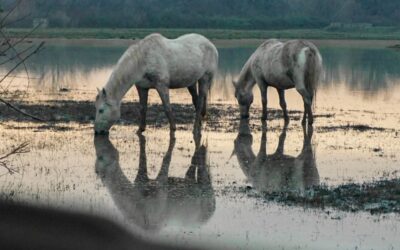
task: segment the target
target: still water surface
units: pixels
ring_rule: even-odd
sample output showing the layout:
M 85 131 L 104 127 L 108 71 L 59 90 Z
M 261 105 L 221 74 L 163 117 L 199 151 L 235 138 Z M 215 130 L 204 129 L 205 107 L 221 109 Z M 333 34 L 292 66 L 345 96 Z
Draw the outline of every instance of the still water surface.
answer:
M 322 87 L 333 87 L 343 83 L 350 91 L 365 92 L 364 96 L 373 96 L 380 91 L 389 91 L 399 83 L 400 73 L 398 63 L 400 59 L 400 51 L 387 48 L 392 42 L 383 43 L 365 42 L 358 45 L 344 41 L 315 41 L 319 48 L 323 57 L 325 72 Z M 40 54 L 32 58 L 28 64 L 31 77 L 35 79 L 35 86 L 42 88 L 57 90 L 62 87 L 73 88 L 91 88 L 104 85 L 113 67 L 129 45 L 123 44 L 104 45 L 95 43 L 82 45 L 78 43 L 58 42 L 50 42 Z M 250 43 L 238 42 L 225 47 L 224 42 L 216 41 L 220 56 L 218 82 L 214 88 L 218 89 L 226 87 L 230 89 L 230 82 L 226 82 L 226 78 L 236 77 L 245 62 L 257 46 L 257 42 Z

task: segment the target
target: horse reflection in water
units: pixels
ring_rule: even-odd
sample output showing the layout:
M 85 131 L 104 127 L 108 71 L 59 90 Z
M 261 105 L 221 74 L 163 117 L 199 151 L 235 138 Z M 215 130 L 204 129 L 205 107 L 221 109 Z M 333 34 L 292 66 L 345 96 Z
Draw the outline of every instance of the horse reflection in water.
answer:
M 119 162 L 119 153 L 107 137 L 100 136 L 95 137 L 95 145 L 97 158 L 95 167 L 98 175 L 109 191 L 116 205 L 127 220 L 145 230 L 158 231 L 169 224 L 178 225 L 188 225 L 192 226 L 205 223 L 211 217 L 215 210 L 215 198 L 208 169 L 206 162 L 207 149 L 204 145 L 200 145 L 201 138 L 201 134 L 196 134 L 194 139 L 195 143 L 195 151 L 192 157 L 190 166 L 186 173 L 185 178 L 180 178 L 168 177 L 169 168 L 172 154 L 175 144 L 175 137 L 171 134 L 168 149 L 163 159 L 161 168 L 156 180 L 149 180 L 147 173 L 146 140 L 144 136 L 138 135 L 140 143 L 140 150 L 139 169 L 136 177 L 133 183 L 126 177 L 121 168 Z
M 310 125 L 307 132 L 307 128 L 303 125 L 303 135 L 304 133 L 303 147 L 300 154 L 296 157 L 284 154 L 284 147 L 287 129 L 287 122 L 280 135 L 277 150 L 272 154 L 267 154 L 267 146 L 266 125 L 264 121 L 263 125 L 260 148 L 257 155 L 254 154 L 252 149 L 253 137 L 250 130 L 248 119 L 241 119 L 239 133 L 234 143 L 234 152 L 244 173 L 255 189 L 260 192 L 270 193 L 277 192 L 296 192 L 300 194 L 304 192 L 307 188 L 318 185 L 320 181 L 315 158 L 311 141 L 313 133 L 313 129 Z

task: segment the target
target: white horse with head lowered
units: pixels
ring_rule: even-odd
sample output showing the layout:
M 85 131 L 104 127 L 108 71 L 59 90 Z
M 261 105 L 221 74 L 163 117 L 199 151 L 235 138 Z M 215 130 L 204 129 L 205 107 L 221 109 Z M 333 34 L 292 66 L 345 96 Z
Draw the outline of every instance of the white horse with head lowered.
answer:
M 261 44 L 248 60 L 242 69 L 237 82 L 234 82 L 235 90 L 235 95 L 240 106 L 240 114 L 242 118 L 249 118 L 249 108 L 253 101 L 252 87 L 257 83 L 261 91 L 262 103 L 262 120 L 267 119 L 267 86 L 275 87 L 278 91 L 280 101 L 280 105 L 284 114 L 285 122 L 289 121 L 286 105 L 284 91 L 295 87 L 302 97 L 304 102 L 304 115 L 302 123 L 306 123 L 306 116 L 310 125 L 313 123 L 312 104 L 316 89 L 322 70 L 322 58 L 316 46 L 310 42 L 299 40 L 291 40 L 283 43 L 275 39 L 270 39 Z
M 139 132 L 144 131 L 146 126 L 146 115 L 148 95 L 148 90 L 152 88 L 156 89 L 161 99 L 172 131 L 176 129 L 174 118 L 172 114 L 169 98 L 169 89 L 183 88 L 187 88 L 192 96 L 192 100 L 196 110 L 196 125 L 200 125 L 201 117 L 205 115 L 207 95 L 213 78 L 216 73 L 218 65 L 218 53 L 216 48 L 209 40 L 202 36 L 197 34 L 188 34 L 172 40 L 166 38 L 159 34 L 151 34 L 138 43 L 131 46 L 123 55 L 114 69 L 107 83 L 104 88 L 100 90 L 96 98 L 96 116 L 94 129 L 96 133 L 108 133 L 110 128 L 120 117 L 120 110 L 121 100 L 134 83 L 135 84 L 139 94 L 141 108 Z

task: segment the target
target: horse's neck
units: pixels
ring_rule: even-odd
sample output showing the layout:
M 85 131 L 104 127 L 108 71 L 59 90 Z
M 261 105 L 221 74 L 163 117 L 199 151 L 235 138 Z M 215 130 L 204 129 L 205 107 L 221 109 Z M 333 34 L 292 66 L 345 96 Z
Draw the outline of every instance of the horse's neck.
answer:
M 115 67 L 105 87 L 106 92 L 108 93 L 110 98 L 118 103 L 120 103 L 122 99 L 136 81 L 137 82 L 141 80 L 142 74 L 138 54 L 138 48 L 134 47 L 127 50 L 121 58 Z
M 249 59 L 244 66 L 240 72 L 238 82 L 240 83 L 239 86 L 239 87 L 243 89 L 247 89 L 251 87 L 255 84 L 255 79 L 251 71 L 251 64 L 253 57 L 253 56 L 249 58 Z

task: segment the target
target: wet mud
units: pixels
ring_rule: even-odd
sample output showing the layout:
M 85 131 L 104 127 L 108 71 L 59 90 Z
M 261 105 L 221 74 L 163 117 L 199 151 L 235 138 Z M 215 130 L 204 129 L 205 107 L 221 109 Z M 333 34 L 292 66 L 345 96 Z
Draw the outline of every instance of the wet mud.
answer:
M 66 123 L 93 124 L 95 116 L 95 109 L 92 101 L 48 101 L 40 104 L 22 103 L 18 104 L 18 108 L 48 122 L 43 124 L 6 107 L 5 105 L 0 104 L 0 121 L 5 122 L 32 122 L 35 126 L 17 126 L 5 125 L 11 129 L 26 129 L 64 131 L 73 129 L 73 128 L 62 125 Z M 233 104 L 208 104 L 207 116 L 205 119 L 207 122 L 206 130 L 222 132 L 235 132 L 238 124 L 240 120 L 238 108 Z M 195 117 L 195 111 L 193 105 L 189 104 L 171 104 L 177 125 L 183 130 L 189 130 L 188 125 L 192 125 Z M 116 125 L 138 125 L 140 105 L 136 102 L 126 102 L 121 105 L 121 118 Z M 352 130 L 361 132 L 370 131 L 397 131 L 395 130 L 361 124 L 349 124 L 337 126 L 315 126 L 319 132 L 345 131 Z M 147 123 L 150 127 L 158 128 L 163 127 L 167 127 L 168 121 L 164 113 L 164 107 L 160 104 L 152 104 L 148 106 Z M 278 120 L 283 120 L 283 112 L 278 109 L 268 109 L 268 116 L 267 121 Z M 288 111 L 291 121 L 300 121 L 303 115 L 303 111 L 292 110 Z M 250 110 L 251 119 L 261 120 L 261 109 L 253 106 Z M 335 113 L 331 112 L 315 114 L 316 119 L 320 118 L 335 119 Z M 261 124 L 252 124 L 252 129 L 261 130 Z

